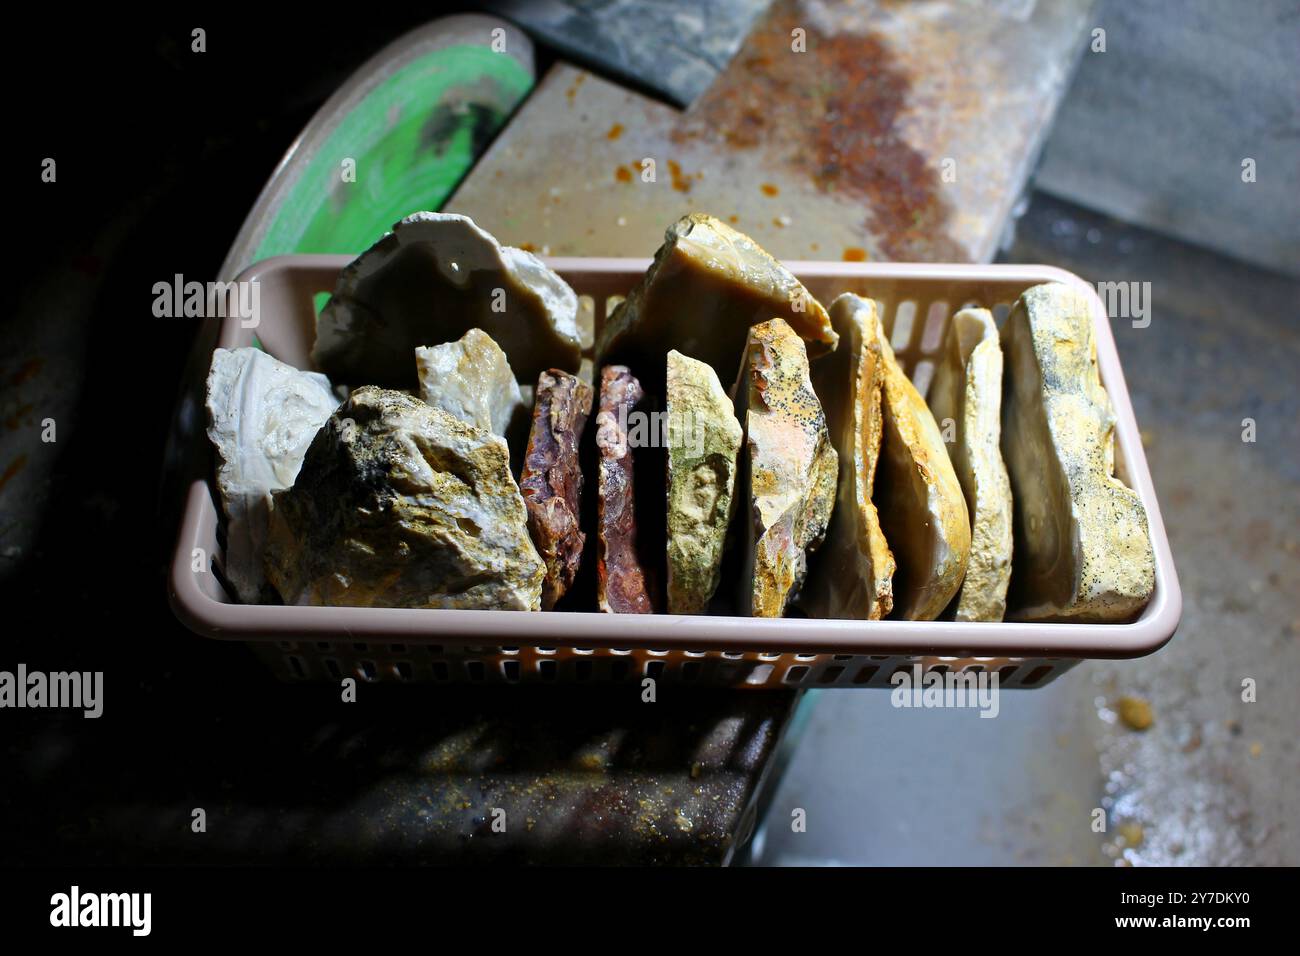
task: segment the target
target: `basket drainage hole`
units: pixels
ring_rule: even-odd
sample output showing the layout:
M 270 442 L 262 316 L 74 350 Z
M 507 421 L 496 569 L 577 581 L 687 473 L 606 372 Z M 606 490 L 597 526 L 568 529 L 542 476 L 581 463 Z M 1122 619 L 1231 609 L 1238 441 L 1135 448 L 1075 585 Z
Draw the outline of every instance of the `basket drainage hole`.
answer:
M 794 684 L 801 683 L 809 672 L 809 668 L 807 665 L 799 664 L 790 667 L 787 671 L 784 678 L 785 683 L 790 683 Z
M 934 372 L 934 363 L 928 360 L 918 362 L 911 376 L 914 387 L 924 398 L 927 394 Z
M 1023 686 L 1032 686 L 1038 683 L 1053 670 L 1050 665 L 1043 665 L 1036 668 L 1027 675 L 1021 682 Z
M 374 681 L 377 676 L 377 669 L 375 663 L 369 660 L 363 660 L 358 663 L 358 675 L 369 681 Z
M 866 665 L 860 669 L 853 679 L 853 684 L 868 684 L 872 678 L 880 669 L 879 665 Z
M 505 680 L 513 682 L 517 682 L 520 678 L 521 669 L 519 660 L 515 659 L 502 661 L 502 673 Z
M 474 682 L 482 682 L 485 678 L 485 670 L 483 661 L 467 661 L 465 664 L 467 674 L 470 680 Z
M 542 679 L 548 681 L 554 681 L 556 678 L 557 665 L 555 660 L 551 659 L 545 659 L 537 662 L 538 672 Z
M 942 341 L 950 311 L 948 304 L 943 301 L 938 301 L 931 304 L 928 310 L 926 324 L 923 330 L 920 346 L 922 352 L 929 354 L 937 350 Z
M 905 351 L 910 344 L 917 305 L 915 301 L 906 300 L 899 303 L 896 309 L 890 339 L 891 346 L 897 351 Z

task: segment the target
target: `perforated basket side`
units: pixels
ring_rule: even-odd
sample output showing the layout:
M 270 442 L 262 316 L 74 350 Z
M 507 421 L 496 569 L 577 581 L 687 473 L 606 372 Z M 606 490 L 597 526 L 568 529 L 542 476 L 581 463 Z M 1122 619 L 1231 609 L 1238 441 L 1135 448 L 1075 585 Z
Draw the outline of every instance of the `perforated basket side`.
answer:
M 366 682 L 434 684 L 636 683 L 647 677 L 663 681 L 753 689 L 812 687 L 893 687 L 892 679 L 898 672 L 947 675 L 997 674 L 1001 689 L 1031 689 L 1046 686 L 1075 664 L 1078 659 L 985 657 L 875 656 L 781 652 L 729 652 L 529 646 L 416 644 L 313 641 L 281 641 L 252 644 L 257 656 L 283 681 L 339 680 L 350 676 Z

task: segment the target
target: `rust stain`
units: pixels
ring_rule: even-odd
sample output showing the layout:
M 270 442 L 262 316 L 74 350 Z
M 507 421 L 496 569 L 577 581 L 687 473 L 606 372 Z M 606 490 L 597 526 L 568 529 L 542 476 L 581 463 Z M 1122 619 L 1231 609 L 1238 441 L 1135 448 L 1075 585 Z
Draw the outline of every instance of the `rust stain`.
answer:
M 18 367 L 8 381 L 11 386 L 19 386 L 35 377 L 43 367 L 45 361 L 37 356 L 26 360 Z
M 615 122 L 611 127 L 607 133 L 606 138 L 612 141 L 620 138 L 624 130 L 624 126 L 620 123 Z
M 566 96 L 570 103 L 572 104 L 580 87 L 586 79 L 587 73 L 579 73 L 575 78 L 571 86 L 566 91 Z
M 760 185 L 760 190 L 766 195 L 770 197 L 774 197 L 778 195 L 780 191 L 777 185 L 770 183 L 764 183 Z
M 850 262 L 862 262 L 866 260 L 867 256 L 864 249 L 857 247 L 848 247 L 843 250 L 842 257 L 843 261 Z
M 808 179 L 819 191 L 843 196 L 845 202 L 862 204 L 867 212 L 862 228 L 890 259 L 966 260 L 967 251 L 947 234 L 952 212 L 933 164 L 904 140 L 900 126 L 912 86 L 908 65 L 879 32 L 823 33 L 793 0 L 778 0 L 750 35 L 726 72 L 692 106 L 672 135 L 674 141 L 720 140 L 736 150 L 762 149 L 797 176 Z M 803 54 L 791 51 L 792 29 L 805 29 L 808 49 Z
M 10 464 L 0 476 L 0 490 L 2 490 L 9 481 L 22 470 L 27 461 L 27 454 L 21 454 L 16 458 Z
M 537 251 L 537 247 L 532 242 L 524 242 L 517 247 L 523 250 L 532 253 Z
M 683 174 L 681 166 L 675 160 L 669 159 L 667 163 L 669 169 L 671 180 L 672 189 L 685 193 L 690 192 L 692 186 L 691 181 L 692 177 Z
M 630 183 L 633 177 L 631 172 L 626 166 L 620 165 L 615 168 L 615 177 L 617 181 L 624 183 Z

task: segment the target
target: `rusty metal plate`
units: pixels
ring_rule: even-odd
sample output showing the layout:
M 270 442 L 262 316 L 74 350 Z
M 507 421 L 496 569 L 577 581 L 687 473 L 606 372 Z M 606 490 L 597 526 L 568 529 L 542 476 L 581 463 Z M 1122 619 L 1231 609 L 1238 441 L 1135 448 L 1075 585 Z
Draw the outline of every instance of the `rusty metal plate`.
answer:
M 968 4 L 856 2 L 833 5 L 788 0 L 772 5 L 718 81 L 685 114 L 565 64 L 556 65 L 451 200 L 447 209 L 472 215 L 503 240 L 555 255 L 648 255 L 672 219 L 695 209 L 727 219 L 782 258 L 983 261 L 991 259 L 1011 209 L 1024 185 L 1086 35 L 1088 3 L 1078 0 Z

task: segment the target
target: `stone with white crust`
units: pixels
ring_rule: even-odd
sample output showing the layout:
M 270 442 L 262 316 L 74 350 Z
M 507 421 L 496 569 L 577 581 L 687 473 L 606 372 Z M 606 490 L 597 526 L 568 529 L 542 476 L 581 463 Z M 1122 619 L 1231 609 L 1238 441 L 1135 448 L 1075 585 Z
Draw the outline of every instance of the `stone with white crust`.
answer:
M 342 271 L 332 296 L 319 317 L 312 361 L 335 381 L 357 386 L 370 384 L 399 389 L 415 389 L 417 374 L 410 360 L 413 349 L 456 340 L 473 327 L 486 332 L 506 352 L 510 366 L 521 381 L 532 383 L 548 367 L 577 372 L 581 358 L 577 295 L 568 284 L 531 253 L 503 245 L 464 215 L 420 212 L 407 217 Z
M 306 450 L 318 430 L 339 403 L 324 375 L 300 371 L 253 347 L 215 350 L 207 382 L 208 435 L 218 454 L 216 481 L 226 518 L 227 540 L 223 571 L 243 603 L 258 603 L 266 597 L 263 558 L 272 492 L 293 485 Z

